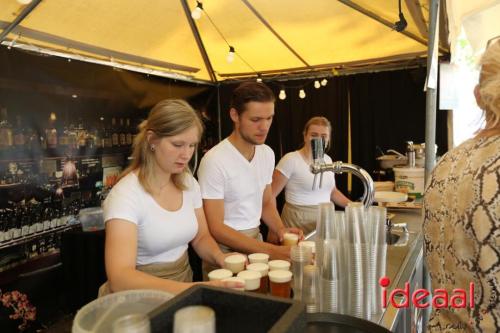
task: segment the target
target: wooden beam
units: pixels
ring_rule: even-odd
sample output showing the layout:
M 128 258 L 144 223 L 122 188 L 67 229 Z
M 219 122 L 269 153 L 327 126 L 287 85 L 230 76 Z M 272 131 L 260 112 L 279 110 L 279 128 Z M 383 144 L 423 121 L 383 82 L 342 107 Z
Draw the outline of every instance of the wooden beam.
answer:
M 420 34 L 422 38 L 427 38 L 428 34 L 427 22 L 425 21 L 421 5 L 419 0 L 405 0 L 406 4 L 407 7 L 413 19 Z

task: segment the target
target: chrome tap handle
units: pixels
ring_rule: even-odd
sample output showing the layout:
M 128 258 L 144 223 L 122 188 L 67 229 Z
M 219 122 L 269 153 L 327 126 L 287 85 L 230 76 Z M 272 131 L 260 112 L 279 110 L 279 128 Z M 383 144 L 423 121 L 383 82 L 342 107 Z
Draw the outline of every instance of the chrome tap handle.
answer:
M 319 188 L 322 188 L 323 176 L 324 173 L 322 172 L 321 171 L 320 178 Z
M 324 154 L 324 143 L 322 138 L 321 137 L 311 138 L 311 149 L 312 153 L 313 163 L 321 163 L 323 162 Z

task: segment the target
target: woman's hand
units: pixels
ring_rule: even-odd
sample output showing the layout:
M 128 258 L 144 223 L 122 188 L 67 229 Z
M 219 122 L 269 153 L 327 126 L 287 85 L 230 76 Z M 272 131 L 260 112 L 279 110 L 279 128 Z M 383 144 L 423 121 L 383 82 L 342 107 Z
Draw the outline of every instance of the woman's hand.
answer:
M 226 288 L 232 289 L 236 289 L 240 290 L 244 288 L 245 287 L 245 283 L 244 282 L 234 281 L 230 281 L 216 280 L 218 281 L 213 281 L 199 282 L 202 284 L 208 285 L 210 286 Z
M 284 228 L 280 229 L 279 234 L 279 242 L 282 243 L 284 239 L 284 234 L 286 233 L 290 233 L 297 234 L 299 237 L 299 241 L 300 241 L 304 239 L 303 231 L 301 229 L 295 228 L 291 227 L 293 228 Z
M 225 253 L 221 251 L 220 253 L 216 255 L 216 262 L 219 267 L 224 268 L 224 261 L 226 257 L 233 255 L 241 255 L 245 256 L 246 261 L 245 262 L 245 267 L 248 263 L 248 259 L 246 255 L 236 252 Z

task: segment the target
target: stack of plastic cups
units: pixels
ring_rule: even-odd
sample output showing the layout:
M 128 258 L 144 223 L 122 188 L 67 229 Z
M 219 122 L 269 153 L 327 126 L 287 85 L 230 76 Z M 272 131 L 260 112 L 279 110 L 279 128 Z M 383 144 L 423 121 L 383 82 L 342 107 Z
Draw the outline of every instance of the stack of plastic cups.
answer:
M 349 314 L 364 319 L 370 320 L 371 316 L 371 294 L 368 288 L 368 282 L 370 269 L 369 250 L 369 243 L 366 234 L 366 215 L 364 206 L 350 204 L 346 208 L 346 221 L 347 241 L 350 243 L 349 260 L 348 264 L 350 280 L 348 291 L 349 307 Z
M 337 233 L 335 238 L 338 276 L 337 287 L 337 312 L 341 314 L 345 314 L 349 313 L 348 308 L 348 299 L 347 297 L 350 277 L 348 275 L 349 270 L 348 266 L 348 255 L 350 248 L 349 243 L 345 241 L 346 233 L 346 222 L 345 213 L 342 211 L 335 211 L 335 221 Z
M 306 305 L 306 313 L 314 313 L 319 312 L 319 300 L 321 296 L 319 288 L 319 270 L 318 266 L 314 265 L 304 265 L 304 271 L 302 289 L 302 295 L 301 299 Z
M 310 247 L 306 247 L 297 245 L 291 247 L 290 255 L 293 277 L 293 285 L 294 299 L 301 300 L 303 279 L 304 266 L 312 264 L 312 251 Z
M 386 234 L 386 223 L 387 211 L 385 207 L 373 206 L 368 208 L 368 220 L 371 227 L 371 250 L 370 261 L 371 259 L 370 268 L 369 289 L 371 292 L 371 311 L 372 315 L 381 313 L 382 309 L 381 287 L 377 284 L 380 278 L 386 275 L 386 255 L 387 251 Z
M 321 289 L 320 308 L 320 312 L 339 313 L 338 307 L 339 299 L 338 295 L 339 289 L 338 280 L 339 282 L 339 274 L 337 258 L 337 250 L 339 242 L 333 239 L 324 241 L 323 252 L 323 260 L 321 265 L 320 278 L 320 291 Z
M 325 203 L 321 203 L 318 207 L 318 215 L 316 227 L 315 241 L 316 243 L 316 263 L 318 263 L 320 272 L 320 293 L 322 296 L 319 300 L 319 304 L 320 312 L 332 312 L 332 302 L 337 303 L 336 301 L 331 298 L 337 297 L 337 280 L 333 281 L 327 277 L 332 276 L 329 270 L 334 269 L 337 273 L 337 262 L 330 262 L 333 258 L 330 257 L 325 260 L 324 255 L 324 250 L 326 246 L 326 243 L 331 244 L 331 241 L 338 237 L 337 231 L 335 229 L 335 209 L 333 203 L 329 202 Z

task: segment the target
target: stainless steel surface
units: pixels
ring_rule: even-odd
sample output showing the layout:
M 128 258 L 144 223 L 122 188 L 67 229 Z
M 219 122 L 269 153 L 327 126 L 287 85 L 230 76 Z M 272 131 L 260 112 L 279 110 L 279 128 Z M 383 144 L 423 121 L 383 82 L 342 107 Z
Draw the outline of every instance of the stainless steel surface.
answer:
M 369 207 L 373 203 L 375 190 L 373 181 L 370 175 L 365 170 L 358 166 L 353 164 L 345 163 L 339 161 L 331 163 L 313 163 L 310 167 L 311 172 L 316 175 L 321 174 L 325 172 L 329 172 L 338 173 L 349 172 L 360 178 L 363 184 L 364 192 L 362 197 L 362 201 L 365 207 Z

